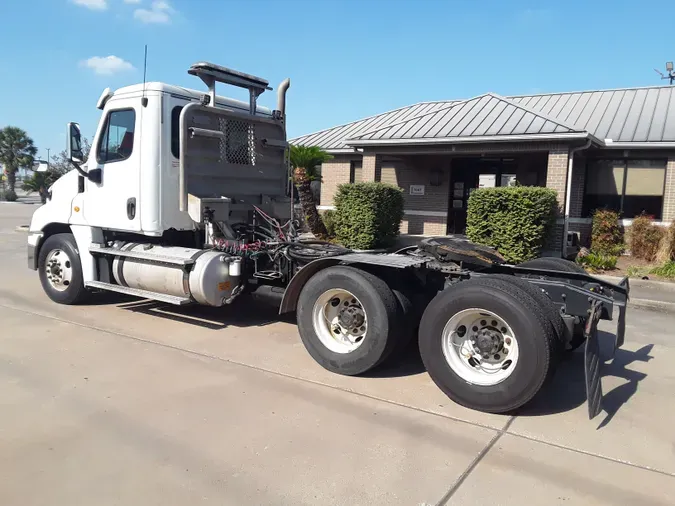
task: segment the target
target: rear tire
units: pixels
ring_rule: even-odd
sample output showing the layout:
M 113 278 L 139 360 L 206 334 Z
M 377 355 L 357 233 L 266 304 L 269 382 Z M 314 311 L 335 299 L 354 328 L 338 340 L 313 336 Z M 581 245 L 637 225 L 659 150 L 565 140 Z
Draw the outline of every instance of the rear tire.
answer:
M 586 273 L 584 268 L 573 262 L 562 258 L 552 257 L 541 257 L 523 263 L 519 266 L 540 269 L 555 270 L 564 272 L 579 273 Z M 565 343 L 565 350 L 570 353 L 580 347 L 585 341 L 584 331 L 586 318 L 579 318 L 579 322 L 575 323 L 571 338 L 569 342 Z
M 476 410 L 495 413 L 509 412 L 527 403 L 535 396 L 549 376 L 554 360 L 555 351 L 551 345 L 557 340 L 552 324 L 535 299 L 526 290 L 500 279 L 483 278 L 463 281 L 445 290 L 436 296 L 425 310 L 420 326 L 419 341 L 421 357 L 431 378 L 444 393 L 457 403 Z M 467 349 L 474 349 L 470 339 L 485 329 L 501 328 L 502 351 L 488 353 L 488 358 L 481 357 L 478 364 L 464 353 Z M 485 326 L 479 329 L 483 322 L 472 325 L 462 325 L 464 314 L 473 319 L 472 311 L 478 315 L 478 321 L 485 319 Z M 453 330 L 455 320 L 461 325 Z M 455 349 L 458 359 L 451 354 Z M 489 363 L 494 356 L 495 362 Z M 499 365 L 499 359 L 505 360 Z M 497 325 L 492 327 L 496 319 Z
M 407 349 L 413 339 L 417 334 L 419 326 L 420 316 L 418 309 L 414 304 L 411 296 L 404 292 L 394 289 L 392 291 L 398 302 L 399 309 L 400 332 L 398 333 L 390 359 L 395 359 L 402 356 Z
M 392 352 L 401 335 L 401 319 L 402 311 L 399 301 L 385 282 L 372 274 L 352 267 L 336 266 L 324 269 L 310 278 L 300 293 L 297 308 L 297 322 L 301 338 L 308 352 L 316 362 L 329 371 L 344 375 L 356 375 L 364 373 L 382 363 Z
M 72 234 L 62 233 L 49 236 L 40 249 L 38 260 L 38 270 L 41 283 L 44 291 L 51 300 L 60 304 L 71 305 L 82 302 L 89 294 L 84 285 L 81 263 L 75 240 Z

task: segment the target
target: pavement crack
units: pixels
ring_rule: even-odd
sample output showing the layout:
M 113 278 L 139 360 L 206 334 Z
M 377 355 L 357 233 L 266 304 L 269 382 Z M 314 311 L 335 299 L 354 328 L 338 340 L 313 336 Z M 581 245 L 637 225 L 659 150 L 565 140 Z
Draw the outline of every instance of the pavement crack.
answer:
M 436 506 L 445 506 L 455 493 L 472 472 L 494 446 L 497 442 L 508 430 L 516 418 L 515 416 L 511 416 L 501 430 L 499 430 L 473 460 L 460 476 L 455 481 L 445 494 L 436 504 Z

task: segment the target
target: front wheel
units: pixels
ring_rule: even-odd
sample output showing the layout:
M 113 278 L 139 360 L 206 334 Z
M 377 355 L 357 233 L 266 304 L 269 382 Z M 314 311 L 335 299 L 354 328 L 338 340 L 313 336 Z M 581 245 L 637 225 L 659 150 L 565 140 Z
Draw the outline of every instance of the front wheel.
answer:
M 69 305 L 79 303 L 86 297 L 88 293 L 84 285 L 81 264 L 75 240 L 72 234 L 63 233 L 53 235 L 48 238 L 40 249 L 38 264 L 39 277 L 44 291 L 51 300 L 58 303 Z
M 421 357 L 431 378 L 453 401 L 472 409 L 495 413 L 509 412 L 529 402 L 540 389 L 547 378 L 555 357 L 553 328 L 547 316 L 541 311 L 537 301 L 527 291 L 503 280 L 486 278 L 461 282 L 437 295 L 425 310 L 420 326 L 419 339 Z
M 339 374 L 348 375 L 361 374 L 379 365 L 390 355 L 398 340 L 401 326 L 399 303 L 392 291 L 383 280 L 362 270 L 344 266 L 337 266 L 324 269 L 310 278 L 301 292 L 298 300 L 297 319 L 300 336 L 308 352 L 323 368 Z

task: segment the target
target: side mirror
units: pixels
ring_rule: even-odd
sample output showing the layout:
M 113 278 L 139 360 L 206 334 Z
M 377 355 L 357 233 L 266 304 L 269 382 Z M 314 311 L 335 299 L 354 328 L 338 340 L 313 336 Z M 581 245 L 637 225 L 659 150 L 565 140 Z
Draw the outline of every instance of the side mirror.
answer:
M 79 124 L 72 122 L 68 123 L 67 144 L 67 151 L 70 161 L 77 164 L 83 163 L 84 159 L 81 142 L 81 134 Z

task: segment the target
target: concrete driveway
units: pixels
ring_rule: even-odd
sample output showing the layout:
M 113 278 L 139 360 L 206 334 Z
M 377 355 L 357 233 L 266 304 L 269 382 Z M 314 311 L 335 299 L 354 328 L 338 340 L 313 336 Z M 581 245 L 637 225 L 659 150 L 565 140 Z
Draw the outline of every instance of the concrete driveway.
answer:
M 546 504 L 672 504 L 675 485 L 675 344 L 673 316 L 640 310 L 629 311 L 626 346 L 605 367 L 606 412 L 589 422 L 584 401 L 582 355 L 577 353 L 564 363 L 554 381 L 530 407 L 515 416 L 496 416 L 470 411 L 452 403 L 432 384 L 415 356 L 366 378 L 340 377 L 322 370 L 304 351 L 292 321 L 279 321 L 273 308 L 262 304 L 243 312 L 239 309 L 179 308 L 113 296 L 96 297 L 90 306 L 65 307 L 51 303 L 42 292 L 36 274 L 25 267 L 25 235 L 14 228 L 27 223 L 35 205 L 0 203 L 0 489 L 1 505 L 118 505 L 141 504 L 295 505 Z

